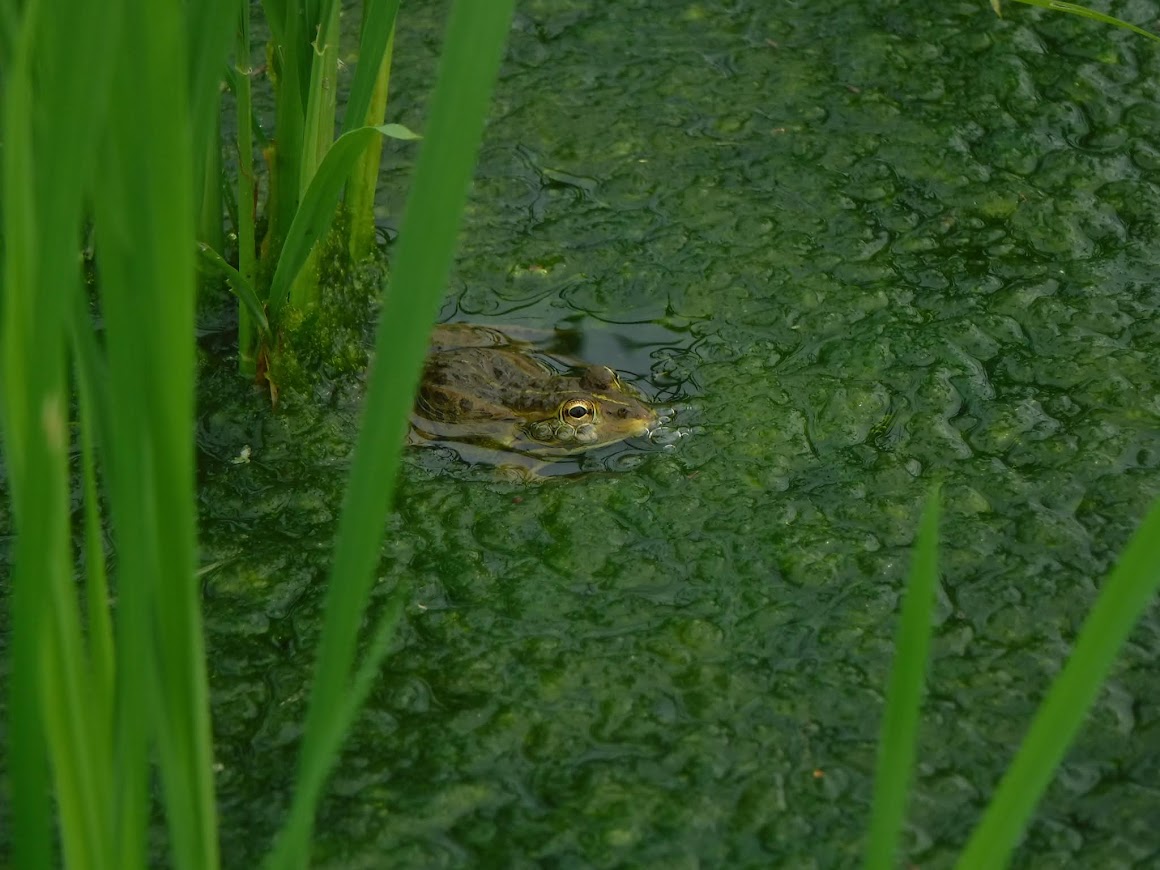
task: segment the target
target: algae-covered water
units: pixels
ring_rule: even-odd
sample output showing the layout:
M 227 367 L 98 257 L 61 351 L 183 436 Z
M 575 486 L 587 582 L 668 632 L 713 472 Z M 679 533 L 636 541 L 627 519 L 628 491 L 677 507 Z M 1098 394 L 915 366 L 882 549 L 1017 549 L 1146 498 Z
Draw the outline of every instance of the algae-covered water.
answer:
M 867 823 L 876 741 L 899 597 L 921 504 L 934 480 L 944 481 L 943 574 L 907 857 L 921 868 L 950 867 L 1067 653 L 1112 561 L 1160 488 L 1160 90 L 1160 52 L 1131 34 L 1010 4 L 1002 21 L 980 2 L 544 2 L 519 4 L 444 314 L 449 319 L 580 330 L 582 355 L 640 376 L 654 398 L 678 411 L 669 442 L 571 477 L 517 484 L 438 450 L 409 452 L 380 564 L 379 601 L 405 579 L 411 584 L 399 637 L 320 810 L 318 867 L 839 867 L 856 865 Z M 287 801 L 328 562 L 358 410 L 357 383 L 272 415 L 223 368 L 206 367 L 199 429 L 203 561 L 222 562 L 205 580 L 225 856 L 230 867 L 250 867 L 265 849 Z M 1019 850 L 1017 867 L 1146 867 L 1159 863 L 1160 621 L 1154 607 L 1138 627 Z M 403 5 L 390 117 L 422 132 L 444 6 Z M 397 145 L 385 160 L 384 223 L 400 212 L 415 150 Z M 1100 7 L 1140 23 L 1156 22 L 1160 8 L 1143 0 Z

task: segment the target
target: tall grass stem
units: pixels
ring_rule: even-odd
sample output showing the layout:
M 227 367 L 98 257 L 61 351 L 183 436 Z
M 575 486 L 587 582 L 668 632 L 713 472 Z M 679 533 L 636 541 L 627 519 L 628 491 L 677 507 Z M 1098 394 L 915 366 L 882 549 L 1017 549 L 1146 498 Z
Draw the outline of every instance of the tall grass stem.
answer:
M 871 870 L 892 870 L 898 866 L 898 843 L 905 817 L 916 752 L 920 709 L 928 662 L 933 602 L 938 576 L 939 489 L 937 484 L 929 495 L 922 517 L 902 606 L 890 681 L 880 735 L 870 833 L 865 866 Z
M 370 254 L 375 238 L 375 204 L 383 143 L 374 140 L 366 148 L 355 164 L 346 187 L 346 203 L 350 217 L 350 233 L 349 246 L 352 257 L 357 261 L 364 259 Z M 364 121 L 366 125 L 380 124 L 384 122 L 388 99 L 390 74 L 393 55 L 394 31 L 393 25 L 379 67 Z
M 1156 501 L 1122 553 L 1081 630 L 1069 660 L 1053 682 L 1016 757 L 1002 779 L 957 866 L 964 869 L 1007 866 L 1010 855 L 1042 795 L 1096 699 L 1118 653 L 1144 610 L 1153 602 L 1160 583 L 1160 500 Z
M 301 774 L 321 766 L 328 770 L 335 764 L 331 742 L 336 720 L 345 714 L 344 697 L 352 688 L 357 640 L 379 556 L 380 538 L 393 495 L 396 471 L 430 330 L 444 292 L 482 129 L 512 13 L 513 0 L 493 0 L 487 3 L 459 0 L 452 6 L 430 111 L 429 134 L 421 149 L 413 185 L 405 211 L 390 292 L 386 296 L 377 335 L 376 353 L 341 519 L 299 765 Z M 305 867 L 318 793 L 296 792 L 288 826 L 283 830 L 270 863 L 272 867 Z
M 235 95 L 237 126 L 238 176 L 237 210 L 238 270 L 243 280 L 252 288 L 256 286 L 256 205 L 257 189 L 254 171 L 254 151 L 252 129 L 251 44 L 250 3 L 238 3 L 239 12 L 235 51 Z M 239 374 L 252 379 L 257 374 L 258 334 L 254 327 L 253 318 L 243 302 L 239 302 L 238 312 L 239 322 L 238 355 Z

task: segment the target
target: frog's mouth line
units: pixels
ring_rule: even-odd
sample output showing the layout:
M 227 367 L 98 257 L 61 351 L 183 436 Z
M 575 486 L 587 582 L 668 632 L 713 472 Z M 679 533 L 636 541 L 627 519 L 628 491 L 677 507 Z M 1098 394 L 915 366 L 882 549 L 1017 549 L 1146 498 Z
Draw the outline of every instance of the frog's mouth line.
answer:
M 499 452 L 546 458 L 575 456 L 582 453 L 601 450 L 631 440 L 648 436 L 649 432 L 657 425 L 657 420 L 641 421 L 642 425 L 637 429 L 604 441 L 594 440 L 586 442 L 550 436 L 551 440 L 542 440 L 531 430 L 540 423 L 516 427 L 521 437 L 514 443 L 505 443 L 480 432 L 477 425 L 470 423 L 449 423 L 434 421 L 416 414 L 411 414 L 412 444 L 430 443 L 445 444 L 453 447 L 457 444 L 473 444 Z
M 573 427 L 558 420 L 541 421 L 520 428 L 535 446 L 529 447 L 529 451 L 545 455 L 556 453 L 560 455 L 573 455 L 589 450 L 595 450 L 617 444 L 631 439 L 646 437 L 658 424 L 658 419 L 655 415 L 650 419 L 639 420 L 640 425 L 625 429 L 617 433 L 616 437 L 600 440 L 598 427 L 590 423 L 585 423 L 578 427 Z

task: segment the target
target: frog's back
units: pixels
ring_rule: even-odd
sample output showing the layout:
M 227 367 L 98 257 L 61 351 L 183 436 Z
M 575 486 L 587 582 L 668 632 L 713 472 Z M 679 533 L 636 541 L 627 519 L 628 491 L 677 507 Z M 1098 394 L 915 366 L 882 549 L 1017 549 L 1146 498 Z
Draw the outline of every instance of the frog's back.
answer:
M 579 373 L 567 374 L 552 367 L 542 357 L 561 363 L 557 356 L 540 353 L 532 342 L 517 341 L 498 329 L 464 324 L 436 326 L 412 418 L 414 441 L 443 442 L 452 441 L 481 444 L 540 455 L 564 455 L 644 434 L 656 423 L 656 415 L 631 387 L 620 382 L 614 371 L 604 366 L 581 366 Z
M 475 420 L 508 420 L 518 422 L 524 418 L 520 412 L 549 406 L 533 401 L 537 395 L 547 396 L 546 385 L 553 375 L 545 365 L 526 355 L 494 347 L 468 345 L 448 350 L 438 350 L 428 355 L 421 383 L 417 410 L 430 419 L 450 423 L 465 423 Z

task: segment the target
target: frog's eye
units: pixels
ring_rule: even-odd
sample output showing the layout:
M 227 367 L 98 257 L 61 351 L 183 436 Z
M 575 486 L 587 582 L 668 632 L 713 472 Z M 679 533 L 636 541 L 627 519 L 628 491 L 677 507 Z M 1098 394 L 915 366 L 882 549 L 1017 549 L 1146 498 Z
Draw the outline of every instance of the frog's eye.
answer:
M 595 417 L 595 409 L 593 404 L 588 401 L 576 399 L 565 402 L 561 408 L 561 416 L 563 420 L 571 424 L 578 424 L 590 421 Z

